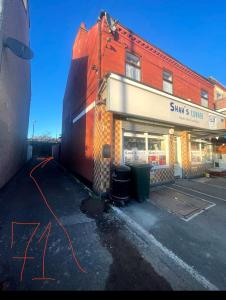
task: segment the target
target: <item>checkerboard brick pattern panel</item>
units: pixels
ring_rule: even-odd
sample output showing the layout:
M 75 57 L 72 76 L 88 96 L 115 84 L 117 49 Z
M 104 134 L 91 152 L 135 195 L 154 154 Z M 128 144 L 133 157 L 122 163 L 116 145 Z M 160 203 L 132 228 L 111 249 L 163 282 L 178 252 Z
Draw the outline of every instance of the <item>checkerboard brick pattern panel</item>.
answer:
M 114 154 L 113 152 L 114 163 L 117 165 L 121 163 L 122 153 L 122 121 L 117 119 L 115 119 L 114 122 Z
M 100 104 L 95 107 L 95 117 L 94 140 L 94 178 L 93 187 L 95 191 L 99 193 L 101 192 L 105 192 L 109 189 L 110 185 L 110 170 L 111 158 L 103 158 L 102 153 L 103 145 L 107 144 L 111 145 L 112 129 L 112 113 L 107 112 L 104 104 Z
M 191 165 L 189 155 L 189 136 L 188 132 L 184 131 L 180 133 L 181 139 L 181 152 L 183 176 L 183 178 L 188 178 L 191 169 Z
M 196 177 L 201 176 L 203 176 L 206 171 L 207 173 L 207 170 L 213 167 L 213 163 L 209 163 L 207 164 L 195 165 L 191 166 L 191 168 L 187 175 L 188 178 Z
M 175 146 L 174 139 L 174 135 L 172 134 L 173 135 L 169 135 L 169 163 L 170 167 L 173 167 L 174 166 L 175 158 Z
M 169 167 L 169 168 L 158 169 L 154 170 L 151 171 L 150 185 L 152 186 L 169 182 L 173 182 L 174 180 L 174 169 L 173 167 Z

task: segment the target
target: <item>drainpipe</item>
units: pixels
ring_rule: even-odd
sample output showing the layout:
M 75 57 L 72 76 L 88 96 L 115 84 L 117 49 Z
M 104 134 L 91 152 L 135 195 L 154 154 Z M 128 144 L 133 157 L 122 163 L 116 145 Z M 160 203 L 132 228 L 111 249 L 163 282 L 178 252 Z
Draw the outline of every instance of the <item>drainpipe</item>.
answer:
M 5 0 L 0 0 L 0 72 L 1 70 L 2 60 L 3 44 L 3 24 L 4 14 L 5 4 Z

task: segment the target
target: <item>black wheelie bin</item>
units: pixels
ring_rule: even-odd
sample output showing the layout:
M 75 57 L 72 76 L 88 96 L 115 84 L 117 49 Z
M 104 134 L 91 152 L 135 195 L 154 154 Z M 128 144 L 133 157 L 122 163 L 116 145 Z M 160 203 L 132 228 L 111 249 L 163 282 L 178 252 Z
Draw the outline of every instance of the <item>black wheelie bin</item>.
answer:
M 131 169 L 131 197 L 136 200 L 140 202 L 142 202 L 149 198 L 150 184 L 150 177 L 151 165 L 149 164 L 130 164 L 128 165 Z
M 111 179 L 110 198 L 113 203 L 117 205 L 125 205 L 130 199 L 130 193 L 131 173 L 131 168 L 128 166 L 124 165 L 120 165 L 118 166 L 114 166 L 112 171 Z

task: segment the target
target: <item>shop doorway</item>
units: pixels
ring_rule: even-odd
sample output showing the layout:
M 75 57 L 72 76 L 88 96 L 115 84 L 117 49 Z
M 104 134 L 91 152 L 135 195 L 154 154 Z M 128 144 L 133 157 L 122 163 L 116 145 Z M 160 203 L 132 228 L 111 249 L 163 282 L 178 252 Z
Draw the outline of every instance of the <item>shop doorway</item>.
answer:
M 175 137 L 174 140 L 174 146 L 175 152 L 174 150 L 175 155 L 174 164 L 174 177 L 177 178 L 182 178 L 182 164 L 181 157 L 182 159 L 181 150 L 181 138 L 179 137 Z

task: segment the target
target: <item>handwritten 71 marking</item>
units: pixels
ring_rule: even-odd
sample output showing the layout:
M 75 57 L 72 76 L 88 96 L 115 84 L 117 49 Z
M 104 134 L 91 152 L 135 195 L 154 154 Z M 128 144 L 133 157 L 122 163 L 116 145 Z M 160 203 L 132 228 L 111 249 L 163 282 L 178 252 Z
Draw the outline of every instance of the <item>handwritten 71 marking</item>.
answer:
M 27 256 L 28 251 L 31 243 L 39 228 L 40 224 L 41 223 L 27 222 L 12 222 L 11 229 L 11 249 L 12 249 L 15 242 L 14 236 L 14 226 L 17 225 L 35 225 L 35 228 L 30 237 L 28 240 L 25 250 L 24 256 L 22 257 L 13 257 L 13 259 L 19 259 L 23 260 L 23 263 L 22 268 L 20 274 L 20 279 L 21 283 L 23 281 L 23 277 L 26 261 L 29 259 L 34 259 L 34 257 L 31 257 Z M 42 257 L 42 277 L 33 278 L 32 280 L 55 280 L 54 278 L 46 277 L 45 274 L 45 263 L 46 249 L 50 232 L 51 230 L 51 223 L 48 223 L 47 227 L 46 228 L 38 241 L 39 244 L 42 239 L 48 230 L 48 232 L 46 237 L 44 249 Z
M 44 168 L 54 157 L 49 157 L 34 167 L 31 171 L 29 175 L 35 184 L 45 204 L 55 219 L 58 225 L 62 228 L 64 233 L 67 238 L 69 245 L 69 249 L 71 250 L 73 259 L 81 272 L 86 272 L 81 266 L 76 256 L 75 251 L 73 247 L 71 239 L 66 229 L 54 212 L 48 202 L 46 197 L 43 192 L 36 179 L 34 178 L 33 173 L 39 168 Z M 22 281 L 25 267 L 26 261 L 34 259 L 34 257 L 27 256 L 28 250 L 33 239 L 37 232 L 39 228 L 40 224 L 39 222 L 12 222 L 11 227 L 11 248 L 13 248 L 14 242 L 14 226 L 17 225 L 35 225 L 35 228 L 30 237 L 27 243 L 25 251 L 24 256 L 13 257 L 13 259 L 19 259 L 23 260 L 22 268 L 20 274 L 20 281 Z M 49 237 L 51 230 L 51 222 L 49 222 L 41 236 L 38 241 L 38 245 L 46 235 L 44 248 L 42 258 L 42 277 L 37 277 L 31 279 L 33 280 L 55 280 L 54 278 L 46 277 L 45 274 L 45 259 L 47 246 Z
M 81 266 L 76 256 L 75 251 L 73 247 L 71 239 L 69 235 L 69 234 L 64 226 L 54 212 L 50 206 L 47 200 L 38 183 L 34 177 L 33 178 L 33 174 L 39 167 L 44 168 L 50 161 L 54 159 L 53 157 L 49 157 L 42 162 L 37 165 L 31 170 L 30 174 L 30 178 L 32 179 L 36 186 L 38 190 L 41 195 L 42 199 L 43 199 L 45 204 L 55 219 L 58 224 L 63 230 L 68 240 L 69 246 L 70 251 L 71 249 L 72 255 L 72 256 L 76 264 L 80 271 L 85 273 L 86 272 Z

